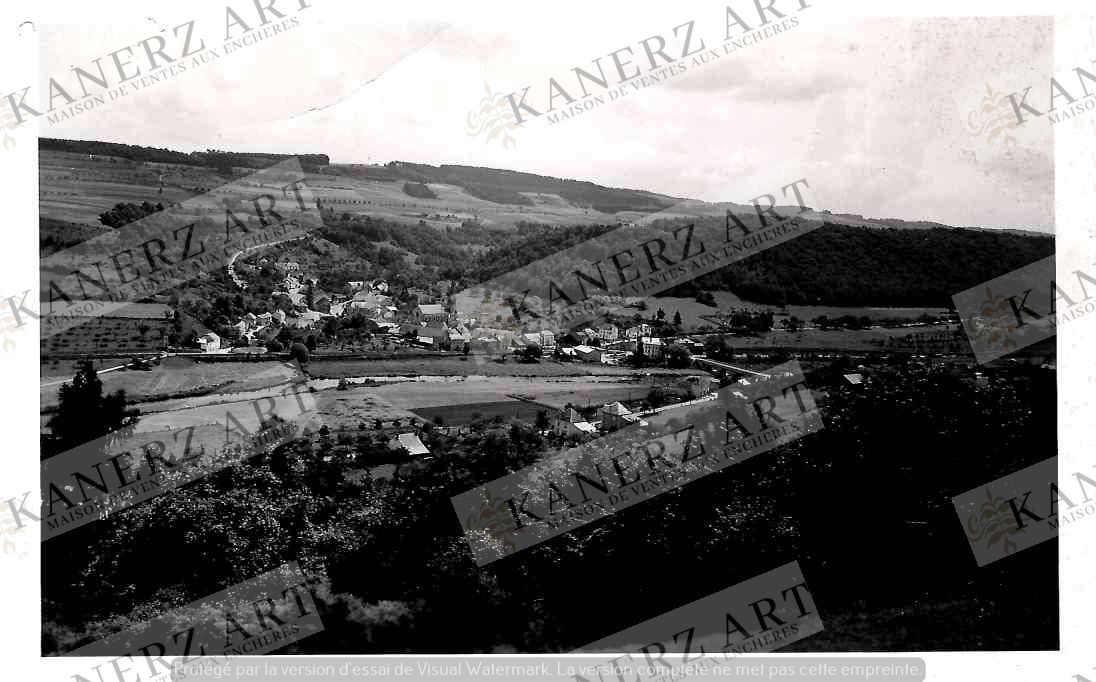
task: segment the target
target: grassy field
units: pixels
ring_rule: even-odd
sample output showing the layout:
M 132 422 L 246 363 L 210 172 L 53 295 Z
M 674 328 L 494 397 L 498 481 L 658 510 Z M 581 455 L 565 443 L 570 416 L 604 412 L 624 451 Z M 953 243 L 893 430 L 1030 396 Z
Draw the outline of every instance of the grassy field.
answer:
M 113 371 L 99 375 L 106 393 L 124 389 L 128 399 L 139 400 L 153 396 L 169 395 L 224 385 L 230 382 L 244 382 L 254 376 L 278 366 L 278 362 L 202 363 L 184 358 L 167 358 L 160 364 L 147 371 L 127 369 Z M 47 364 L 43 363 L 40 390 L 40 399 L 42 408 L 56 406 L 61 382 L 71 381 L 75 373 L 72 361 L 60 361 Z M 109 360 L 95 365 L 97 369 L 123 364 L 126 360 Z
M 415 413 L 407 408 L 394 405 L 382 398 L 376 388 L 358 387 L 344 391 L 330 390 L 321 391 L 314 394 L 318 411 L 326 425 L 333 430 L 356 429 L 363 421 L 371 430 L 376 419 L 388 422 L 395 419 L 405 419 L 415 417 Z
M 887 344 L 890 339 L 899 339 L 919 333 L 933 335 L 946 334 L 950 331 L 956 329 L 957 325 L 940 325 L 921 328 L 855 330 L 806 330 L 793 333 L 774 331 L 754 336 L 735 336 L 728 341 L 732 347 L 746 351 L 757 349 L 778 347 L 791 349 L 800 348 L 815 348 L 851 351 L 886 350 L 891 347 Z M 973 354 L 965 340 L 951 344 L 956 347 L 954 352 Z
M 680 312 L 684 329 L 692 331 L 703 325 L 713 326 L 710 321 L 701 319 L 700 315 L 710 315 L 729 311 L 736 308 L 764 309 L 773 311 L 776 324 L 792 315 L 806 322 L 823 315 L 832 318 L 849 315 L 877 320 L 894 318 L 915 320 L 923 314 L 935 316 L 943 312 L 943 308 L 890 308 L 847 306 L 794 305 L 783 307 L 746 301 L 729 291 L 711 292 L 719 307 L 713 307 L 698 303 L 694 299 L 678 297 L 652 298 L 647 300 L 648 310 L 642 314 L 647 317 L 653 316 L 660 308 L 665 311 L 667 321 L 672 321 L 675 312 Z M 631 308 L 619 311 L 630 315 L 636 312 Z
M 505 399 L 509 396 L 523 396 L 538 402 L 546 402 L 551 396 L 565 396 L 585 402 L 588 397 L 592 402 L 599 396 L 612 391 L 635 392 L 637 397 L 644 395 L 654 386 L 654 382 L 635 380 L 621 380 L 609 377 L 547 378 L 517 377 L 468 377 L 445 381 L 427 381 L 400 383 L 370 389 L 381 399 L 395 406 L 410 409 L 447 405 L 494 402 Z
M 336 378 L 366 376 L 417 376 L 422 375 L 445 376 L 460 376 L 473 375 L 495 377 L 515 376 L 524 377 L 630 376 L 644 373 L 628 368 L 596 364 L 576 363 L 562 363 L 544 359 L 537 363 L 521 363 L 509 360 L 505 363 L 486 362 L 478 365 L 473 355 L 444 358 L 424 358 L 385 360 L 317 360 L 310 363 L 310 374 L 317 378 Z M 656 374 L 679 375 L 696 374 L 695 370 L 680 370 L 658 369 L 649 371 Z
M 515 400 L 489 402 L 417 408 L 412 411 L 426 421 L 432 421 L 437 416 L 441 417 L 444 425 L 460 425 L 469 423 L 478 418 L 491 419 L 497 416 L 504 420 L 519 419 L 530 421 L 534 420 L 538 411 L 546 409 L 537 405 Z
M 545 406 L 560 407 L 569 402 L 581 405 L 595 405 L 613 401 L 644 397 L 657 384 L 653 381 L 606 377 L 439 377 L 373 386 L 352 386 L 342 391 L 333 388 L 331 380 L 315 380 L 309 384 L 317 389 L 315 396 L 319 410 L 330 428 L 352 428 L 362 421 L 371 426 L 374 420 L 403 419 L 417 415 L 432 420 L 435 414 L 441 414 L 447 424 L 468 423 L 477 412 L 489 418 L 499 414 L 508 419 L 514 416 L 531 419 Z M 519 395 L 541 404 L 537 405 L 508 397 Z
M 554 392 L 542 395 L 535 398 L 538 403 L 556 408 L 562 408 L 569 403 L 583 407 L 588 406 L 595 406 L 618 401 L 624 402 L 645 398 L 651 389 L 656 387 L 652 384 L 631 384 L 618 386 L 581 390 Z

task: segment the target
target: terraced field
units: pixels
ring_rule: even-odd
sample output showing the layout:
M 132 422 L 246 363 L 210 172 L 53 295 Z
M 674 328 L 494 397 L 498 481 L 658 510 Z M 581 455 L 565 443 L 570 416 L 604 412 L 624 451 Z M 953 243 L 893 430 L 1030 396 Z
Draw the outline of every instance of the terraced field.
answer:
M 40 209 L 43 216 L 71 222 L 98 225 L 98 215 L 119 202 L 164 201 L 178 202 L 225 184 L 230 181 L 207 168 L 161 163 L 145 163 L 114 157 L 90 156 L 68 152 L 44 151 L 40 153 Z M 576 207 L 556 195 L 530 195 L 535 207 L 512 206 L 492 203 L 469 195 L 460 187 L 442 184 L 429 184 L 437 199 L 413 199 L 403 191 L 404 181 L 381 181 L 308 172 L 305 181 L 318 199 L 338 212 L 364 213 L 400 222 L 425 222 L 438 228 L 459 227 L 463 220 L 478 219 L 488 225 L 511 224 L 521 220 L 557 224 L 616 222 L 618 216 Z M 239 176 L 247 169 L 236 169 Z M 164 189 L 160 193 L 161 176 Z
M 555 225 L 594 224 L 613 224 L 638 220 L 650 212 L 622 210 L 609 214 L 588 206 L 581 206 L 550 192 L 519 192 L 534 204 L 527 206 L 496 203 L 473 196 L 460 186 L 443 183 L 425 183 L 438 199 L 414 198 L 405 193 L 403 179 L 389 181 L 332 173 L 306 173 L 307 184 L 322 204 L 339 212 L 364 213 L 398 222 L 422 222 L 440 228 L 459 227 L 462 221 L 476 219 L 488 226 L 505 226 L 525 221 Z M 46 150 L 39 153 L 40 209 L 42 216 L 71 222 L 98 225 L 98 214 L 120 202 L 163 201 L 178 202 L 230 182 L 209 168 L 168 163 L 140 162 L 122 158 Z M 690 200 L 662 212 L 664 216 L 722 215 L 731 204 L 716 204 Z M 244 175 L 252 169 L 236 168 L 236 183 Z

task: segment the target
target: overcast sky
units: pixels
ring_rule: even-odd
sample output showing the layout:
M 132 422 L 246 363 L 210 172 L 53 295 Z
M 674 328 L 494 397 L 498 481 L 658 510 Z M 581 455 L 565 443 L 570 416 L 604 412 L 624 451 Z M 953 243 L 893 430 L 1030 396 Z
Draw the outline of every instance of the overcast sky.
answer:
M 742 201 L 806 177 L 819 209 L 963 225 L 1053 230 L 1053 151 L 1049 125 L 1029 126 L 1016 145 L 964 131 L 968 94 L 1006 70 L 1043 83 L 1052 72 L 1052 22 L 1043 18 L 892 19 L 834 20 L 821 5 L 796 13 L 799 0 L 777 1 L 800 26 L 732 54 L 724 54 L 725 2 L 698 9 L 664 8 L 657 13 L 621 14 L 617 7 L 592 7 L 582 20 L 545 9 L 470 23 L 393 19 L 363 25 L 311 9 L 298 14 L 299 26 L 98 110 L 41 130 L 43 136 L 97 139 L 170 148 L 327 153 L 334 162 L 382 163 L 393 160 L 465 164 L 519 170 L 713 201 Z M 694 20 L 693 50 L 702 38 L 721 58 L 640 90 L 552 126 L 542 116 L 508 132 L 513 144 L 473 134 L 468 115 L 479 109 L 486 88 L 501 95 L 531 86 L 527 102 L 540 110 L 547 106 L 549 78 L 554 77 L 573 95 L 580 95 L 571 68 L 593 69 L 598 56 L 608 75 L 615 70 L 609 53 L 630 46 L 634 54 L 621 56 L 648 74 L 641 40 L 657 34 L 667 39 L 666 51 L 680 57 L 685 29 L 673 28 Z M 146 25 L 108 31 L 56 26 L 49 30 L 42 55 L 47 74 L 62 74 L 161 29 L 151 18 Z M 200 18 L 194 32 L 212 46 L 223 40 L 223 17 Z M 758 24 L 752 2 L 735 4 L 748 25 Z M 168 54 L 178 53 L 181 43 L 169 43 Z

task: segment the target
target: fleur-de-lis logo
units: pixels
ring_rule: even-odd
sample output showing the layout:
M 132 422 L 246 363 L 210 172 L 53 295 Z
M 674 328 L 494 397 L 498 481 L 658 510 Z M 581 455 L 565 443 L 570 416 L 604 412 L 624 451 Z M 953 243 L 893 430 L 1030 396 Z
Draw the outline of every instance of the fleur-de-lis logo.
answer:
M 979 310 L 979 314 L 971 321 L 971 332 L 973 337 L 985 343 L 988 348 L 998 345 L 1007 352 L 1011 352 L 1017 349 L 1016 337 L 1021 336 L 1019 329 L 1015 322 L 1015 317 L 1007 298 L 999 295 L 995 295 L 987 284 L 985 291 L 985 297 Z
M 12 150 L 16 145 L 15 138 L 9 134 L 9 130 L 14 130 L 17 124 L 17 120 L 14 113 L 10 107 L 5 107 L 0 112 L 0 132 L 2 132 L 2 138 L 0 141 L 4 150 Z
M 501 93 L 493 93 L 489 85 L 485 83 L 485 95 L 481 100 L 478 110 L 469 111 L 466 120 L 466 134 L 470 136 L 478 136 L 486 133 L 487 137 L 485 143 L 489 143 L 501 134 L 502 143 L 505 149 L 509 149 L 517 145 L 509 131 L 517 128 L 518 124 L 516 117 L 505 96 Z
M 28 554 L 28 533 L 20 533 L 20 529 L 14 517 L 6 514 L 0 517 L 0 549 L 5 557 L 25 558 Z
M 985 88 L 985 94 L 977 108 L 969 112 L 965 121 L 965 131 L 970 137 L 986 136 L 987 145 L 1000 138 L 999 143 L 1004 145 L 1007 151 L 1011 151 L 1018 143 L 1010 131 L 1019 127 L 1020 123 L 1013 114 L 1011 106 L 1006 95 L 996 93 L 987 82 Z
M 979 508 L 978 513 L 972 515 L 967 519 L 966 532 L 971 543 L 983 541 L 987 549 L 1001 543 L 1005 556 L 1014 553 L 1017 549 L 1017 545 L 1009 538 L 1025 532 L 1016 523 L 1005 498 L 993 495 L 988 485 L 985 489 L 986 499 Z
M 6 353 L 14 350 L 16 345 L 12 335 L 21 329 L 18 324 L 9 306 L 0 309 L 0 344 Z
M 466 533 L 475 539 L 478 544 L 485 545 L 492 551 L 502 555 L 510 554 L 516 547 L 509 536 L 515 528 L 512 518 L 503 498 L 495 496 L 490 496 L 485 490 L 484 495 L 484 504 L 477 512 L 466 517 Z

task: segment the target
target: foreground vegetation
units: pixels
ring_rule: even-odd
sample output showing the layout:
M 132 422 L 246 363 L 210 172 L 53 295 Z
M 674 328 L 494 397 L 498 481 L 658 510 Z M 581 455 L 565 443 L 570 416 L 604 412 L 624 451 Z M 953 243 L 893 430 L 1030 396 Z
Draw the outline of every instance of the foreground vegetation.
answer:
M 311 573 L 325 631 L 290 646 L 284 653 L 566 651 L 790 561 L 799 560 L 828 631 L 796 646 L 797 650 L 1048 649 L 1057 647 L 1057 543 L 1050 542 L 978 569 L 950 501 L 951 496 L 1055 454 L 1054 372 L 1010 367 L 986 370 L 988 381 L 974 382 L 967 371 L 898 366 L 871 371 L 868 383 L 853 387 L 840 378 L 849 367 L 840 363 L 807 376 L 813 392 L 822 398 L 824 430 L 481 569 L 473 563 L 449 498 L 549 455 L 564 445 L 541 436 L 527 423 L 502 424 L 453 438 L 425 425 L 418 428 L 435 457 L 403 469 L 395 478 L 374 480 L 363 470 L 394 460 L 383 432 L 364 430 L 319 434 L 249 460 L 44 544 L 44 652 L 53 653 L 71 648 L 294 559 Z M 1000 626 L 1023 621 L 1022 630 Z

